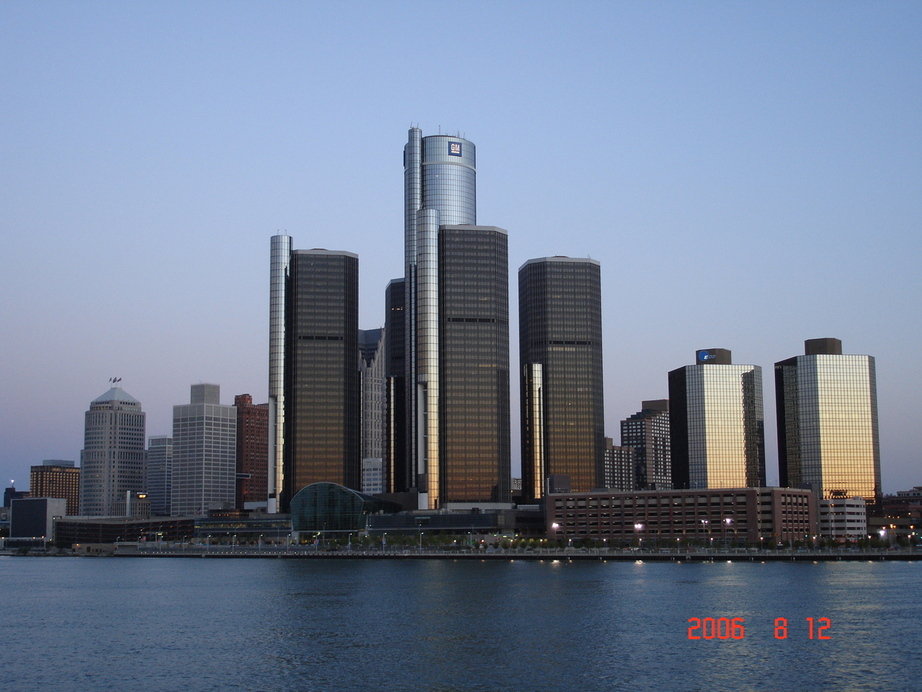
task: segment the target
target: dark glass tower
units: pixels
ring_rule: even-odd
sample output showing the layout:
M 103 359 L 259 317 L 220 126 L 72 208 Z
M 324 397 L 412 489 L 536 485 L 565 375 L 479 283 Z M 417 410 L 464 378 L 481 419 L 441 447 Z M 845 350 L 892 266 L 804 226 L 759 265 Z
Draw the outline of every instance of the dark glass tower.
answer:
M 733 365 L 731 359 L 731 351 L 724 349 L 708 349 L 696 351 L 696 364 L 672 370 L 668 376 L 671 437 L 672 481 L 675 489 L 765 487 L 765 460 L 761 368 L 754 365 Z
M 543 498 L 545 479 L 551 475 L 568 475 L 573 492 L 585 492 L 603 486 L 603 465 L 605 450 L 603 401 L 600 266 L 596 260 L 553 257 L 529 260 L 519 271 L 519 295 L 523 495 L 529 499 Z
M 385 328 L 386 352 L 385 375 L 385 394 L 386 404 L 384 453 L 385 467 L 385 491 L 390 492 L 402 492 L 415 484 L 414 465 L 409 455 L 407 443 L 406 382 L 405 336 L 406 332 L 405 305 L 405 280 L 396 278 L 388 284 L 385 294 L 386 315 Z
M 441 393 L 439 427 L 440 446 L 439 487 L 440 503 L 459 502 L 509 501 L 510 477 L 507 233 L 496 227 L 456 225 L 441 227 L 439 231 L 439 368 Z
M 291 252 L 285 296 L 284 401 L 284 470 L 282 511 L 286 511 L 292 496 L 311 483 L 324 481 L 338 483 L 354 489 L 360 488 L 360 377 L 358 363 L 358 259 L 355 254 L 314 249 Z
M 840 339 L 828 338 L 806 340 L 804 354 L 775 363 L 775 373 L 780 481 L 781 486 L 812 489 L 820 499 L 862 497 L 872 507 L 879 506 L 881 491 L 875 361 L 872 356 L 843 354 Z

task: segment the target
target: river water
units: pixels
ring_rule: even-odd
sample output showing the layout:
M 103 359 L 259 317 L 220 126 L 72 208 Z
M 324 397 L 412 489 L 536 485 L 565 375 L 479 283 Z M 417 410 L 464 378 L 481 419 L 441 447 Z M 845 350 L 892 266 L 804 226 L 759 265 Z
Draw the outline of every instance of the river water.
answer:
M 0 687 L 19 690 L 582 690 L 908 690 L 922 687 L 922 594 L 919 587 L 922 564 L 898 562 L 755 563 L 481 562 L 438 560 L 301 560 L 0 557 L 4 662 Z M 727 636 L 730 618 L 743 618 L 741 638 L 689 639 L 689 618 L 713 618 L 691 634 Z

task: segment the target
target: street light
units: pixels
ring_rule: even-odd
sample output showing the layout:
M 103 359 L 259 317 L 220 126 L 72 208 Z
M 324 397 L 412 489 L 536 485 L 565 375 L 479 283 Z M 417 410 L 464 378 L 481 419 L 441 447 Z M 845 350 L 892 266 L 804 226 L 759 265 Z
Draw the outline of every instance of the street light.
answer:
M 634 526 L 635 532 L 638 532 L 638 549 L 642 549 L 642 538 L 640 533 L 644 529 L 644 525 L 641 523 L 635 523 Z

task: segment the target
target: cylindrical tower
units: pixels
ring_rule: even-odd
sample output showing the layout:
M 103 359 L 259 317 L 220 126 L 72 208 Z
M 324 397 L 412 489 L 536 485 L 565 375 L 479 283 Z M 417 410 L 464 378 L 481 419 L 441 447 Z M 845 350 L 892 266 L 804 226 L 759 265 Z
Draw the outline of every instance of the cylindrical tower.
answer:
M 446 135 L 422 136 L 421 130 L 411 127 L 404 153 L 405 181 L 405 249 L 406 305 L 407 419 L 407 447 L 419 478 L 426 479 L 420 488 L 420 508 L 434 508 L 439 506 L 438 370 L 439 352 L 438 321 L 438 230 L 442 225 L 476 225 L 476 156 L 474 143 L 462 138 Z
M 278 495 L 283 485 L 284 415 L 285 313 L 285 300 L 286 284 L 291 254 L 292 240 L 289 235 L 276 235 L 271 237 L 270 264 L 269 364 L 269 382 L 268 391 L 269 401 L 268 482 L 268 512 L 273 513 L 278 512 Z

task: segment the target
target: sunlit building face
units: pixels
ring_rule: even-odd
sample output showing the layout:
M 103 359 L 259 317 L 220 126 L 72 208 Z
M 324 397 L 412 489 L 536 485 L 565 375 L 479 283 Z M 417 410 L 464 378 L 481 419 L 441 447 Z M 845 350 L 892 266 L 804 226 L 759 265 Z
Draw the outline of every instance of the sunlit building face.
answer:
M 762 400 L 761 368 L 754 365 L 734 365 L 730 363 L 730 352 L 719 349 L 698 352 L 698 363 L 669 372 L 669 380 L 673 482 L 675 488 L 727 488 L 760 487 L 765 486 L 764 422 Z M 707 356 L 716 353 L 713 359 Z
M 869 504 L 876 504 L 880 498 L 880 468 L 876 392 L 875 360 L 869 355 L 841 355 L 841 343 L 834 339 L 807 341 L 807 354 L 776 363 L 775 369 L 780 471 L 781 485 L 812 489 L 823 499 L 861 497 Z

